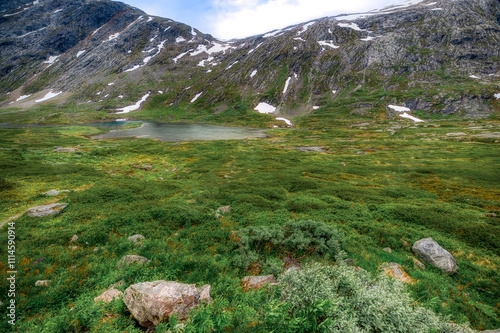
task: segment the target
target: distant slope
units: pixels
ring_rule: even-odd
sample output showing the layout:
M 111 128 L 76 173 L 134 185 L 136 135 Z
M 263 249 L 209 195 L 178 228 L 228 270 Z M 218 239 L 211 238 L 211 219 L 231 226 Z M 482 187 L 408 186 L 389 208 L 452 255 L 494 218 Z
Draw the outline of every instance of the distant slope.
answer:
M 494 94 L 500 92 L 500 3 L 493 0 L 423 1 L 410 3 L 364 14 L 324 18 L 244 39 L 223 42 L 184 24 L 167 19 L 149 16 L 140 10 L 118 2 L 86 0 L 65 1 L 57 0 L 28 2 L 15 9 L 10 1 L 2 5 L 4 9 L 0 14 L 0 102 L 2 107 L 33 108 L 49 92 L 62 94 L 44 103 L 56 102 L 62 105 L 84 105 L 90 110 L 104 110 L 113 114 L 118 108 L 134 104 L 147 94 L 143 107 L 158 110 L 156 115 L 167 114 L 174 108 L 176 112 L 216 114 L 243 101 L 252 108 L 263 101 L 277 108 L 275 113 L 291 117 L 306 114 L 378 118 L 391 113 L 387 105 L 404 105 L 424 115 L 444 114 L 478 118 L 488 117 L 500 109 Z

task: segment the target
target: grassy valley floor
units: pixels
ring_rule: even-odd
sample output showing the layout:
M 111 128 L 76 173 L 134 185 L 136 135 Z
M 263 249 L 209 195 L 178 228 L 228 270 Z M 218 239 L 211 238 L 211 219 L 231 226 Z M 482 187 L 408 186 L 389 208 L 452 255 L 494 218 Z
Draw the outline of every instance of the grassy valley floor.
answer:
M 22 332 L 142 332 L 120 299 L 105 305 L 94 303 L 93 299 L 114 283 L 124 281 L 121 291 L 131 284 L 147 281 L 163 280 L 212 286 L 212 304 L 193 313 L 186 329 L 193 332 L 225 331 L 229 332 L 264 331 L 265 304 L 268 290 L 246 294 L 238 284 L 244 275 L 280 273 L 281 260 L 291 253 L 269 251 L 245 268 L 234 261 L 238 231 L 249 226 L 283 225 L 291 220 L 315 220 L 333 226 L 344 234 L 344 251 L 354 264 L 376 275 L 382 262 L 398 262 L 416 283 L 406 285 L 415 305 L 421 305 L 460 323 L 469 322 L 473 329 L 500 329 L 500 218 L 500 156 L 498 146 L 500 123 L 496 121 L 457 122 L 441 121 L 412 124 L 404 121 L 357 124 L 352 121 L 332 121 L 327 128 L 297 128 L 268 130 L 268 138 L 228 141 L 164 142 L 145 139 L 90 140 L 90 136 L 101 131 L 93 127 L 76 126 L 41 128 L 0 129 L 0 222 L 22 213 L 29 207 L 57 202 L 69 203 L 62 213 L 54 217 L 36 218 L 24 214 L 15 220 L 17 284 L 17 307 L 16 330 Z M 430 236 L 454 255 L 459 268 L 457 274 L 448 277 L 429 265 L 423 271 L 414 265 L 414 254 L 406 245 Z M 3 226 L 0 242 L 0 301 L 8 303 L 7 226 Z M 120 257 L 135 253 L 153 260 L 145 265 L 116 269 Z M 336 260 L 314 252 L 295 258 L 298 262 L 319 261 L 329 264 Z M 126 239 L 136 233 L 146 236 L 141 246 L 136 246 Z M 231 212 L 218 219 L 215 215 L 217 207 L 232 206 Z M 72 152 L 55 152 L 54 146 L 77 148 Z M 35 287 L 36 280 L 51 280 L 49 287 Z M 42 194 L 52 189 L 70 191 L 54 196 Z M 13 327 L 2 319 L 0 329 L 5 332 Z M 79 238 L 75 243 L 69 243 L 75 233 Z M 4 305 L 1 317 L 7 318 Z M 391 247 L 391 254 L 382 250 Z

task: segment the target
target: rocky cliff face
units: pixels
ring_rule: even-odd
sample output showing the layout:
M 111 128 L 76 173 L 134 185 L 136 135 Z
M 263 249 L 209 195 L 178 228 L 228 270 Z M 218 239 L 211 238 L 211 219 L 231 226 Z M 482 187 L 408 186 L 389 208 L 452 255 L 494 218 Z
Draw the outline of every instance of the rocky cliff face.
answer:
M 89 110 L 106 110 L 110 113 L 144 98 L 147 107 L 168 111 L 171 107 L 191 112 L 217 113 L 243 100 L 253 107 L 262 102 L 278 107 L 275 112 L 290 116 L 312 113 L 317 114 L 334 113 L 376 117 L 386 113 L 388 104 L 403 105 L 426 114 L 452 114 L 475 118 L 486 117 L 500 109 L 495 94 L 500 92 L 500 3 L 494 0 L 461 0 L 419 1 L 363 14 L 324 18 L 257 36 L 228 42 L 220 41 L 189 26 L 163 18 L 149 16 L 140 10 L 118 2 L 90 0 L 41 0 L 32 2 L 8 0 L 0 5 L 0 99 L 3 107 L 31 107 L 50 92 L 54 95 L 60 93 L 54 101 L 63 105 L 86 105 Z

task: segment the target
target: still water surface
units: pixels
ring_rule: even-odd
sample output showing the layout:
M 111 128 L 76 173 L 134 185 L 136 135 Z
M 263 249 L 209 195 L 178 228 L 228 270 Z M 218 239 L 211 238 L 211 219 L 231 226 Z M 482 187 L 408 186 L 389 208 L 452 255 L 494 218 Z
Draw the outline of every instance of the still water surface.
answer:
M 261 129 L 241 127 L 230 127 L 200 124 L 174 123 L 166 123 L 143 121 L 127 121 L 117 121 L 101 122 L 86 124 L 83 126 L 92 126 L 108 130 L 108 132 L 90 137 L 93 139 L 106 139 L 128 137 L 146 138 L 157 139 L 163 141 L 180 141 L 203 140 L 234 140 L 250 138 L 262 138 L 266 136 Z M 34 124 L 16 125 L 4 123 L 0 123 L 0 128 L 46 127 L 59 127 L 65 125 L 38 125 Z M 142 123 L 141 127 L 126 129 L 119 129 L 123 124 L 134 123 Z

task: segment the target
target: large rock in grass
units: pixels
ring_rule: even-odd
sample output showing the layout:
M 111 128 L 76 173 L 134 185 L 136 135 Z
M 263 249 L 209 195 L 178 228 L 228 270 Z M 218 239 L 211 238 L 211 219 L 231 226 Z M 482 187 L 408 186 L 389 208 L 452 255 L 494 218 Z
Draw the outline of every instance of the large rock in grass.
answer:
M 458 268 L 456 262 L 456 261 L 452 255 L 431 238 L 426 238 L 415 242 L 412 248 L 414 253 L 422 260 L 442 270 L 446 274 L 450 275 L 456 273 Z
M 43 217 L 56 215 L 69 205 L 68 203 L 55 203 L 57 204 L 45 205 L 44 205 L 28 208 L 26 212 L 28 216 L 35 217 Z
M 201 301 L 210 302 L 210 286 L 208 285 L 198 288 L 190 284 L 184 284 L 172 281 L 157 280 L 157 281 L 140 283 L 132 285 L 126 289 L 123 298 L 124 303 L 141 326 L 150 328 L 169 318 L 173 314 L 177 314 L 179 320 L 186 319 L 191 309 L 200 305 Z

